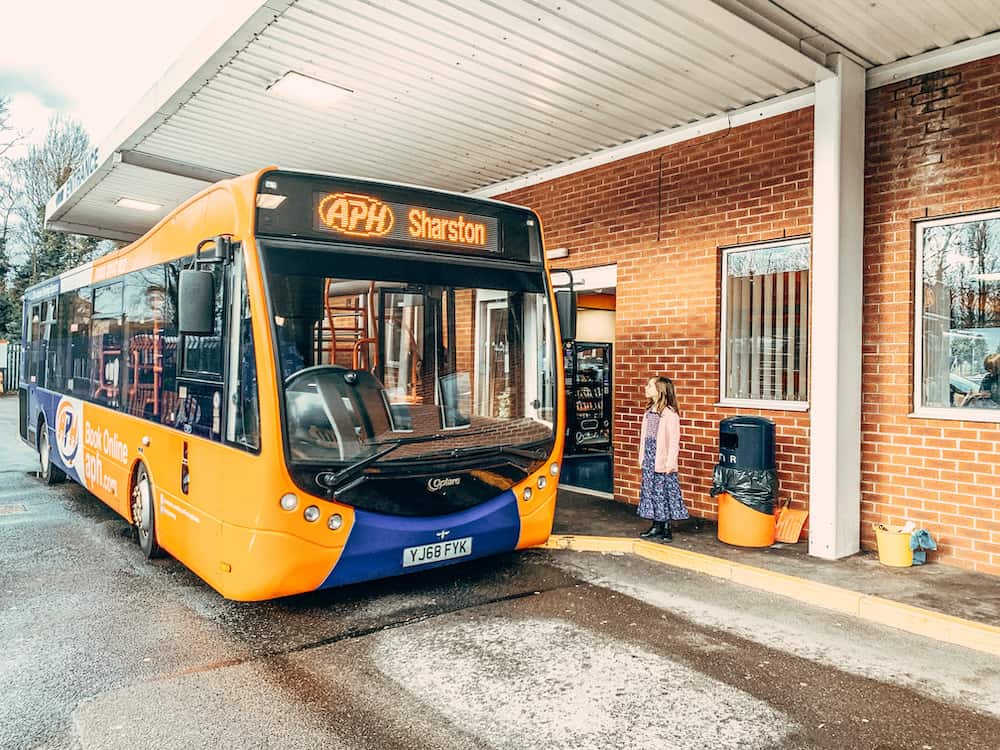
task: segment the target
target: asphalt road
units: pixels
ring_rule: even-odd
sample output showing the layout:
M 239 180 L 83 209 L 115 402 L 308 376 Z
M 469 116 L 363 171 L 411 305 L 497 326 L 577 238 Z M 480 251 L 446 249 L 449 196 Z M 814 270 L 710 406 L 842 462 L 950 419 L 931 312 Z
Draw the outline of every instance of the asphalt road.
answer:
M 400 578 L 261 604 L 227 602 L 172 559 L 144 562 L 123 521 L 72 483 L 48 489 L 30 474 L 35 456 L 16 442 L 16 400 L 1 399 L 0 409 L 0 609 L 0 748 L 407 748 L 864 748 L 997 748 L 1000 731 L 1000 663 L 983 655 L 900 633 L 695 574 L 624 556 L 529 551 Z

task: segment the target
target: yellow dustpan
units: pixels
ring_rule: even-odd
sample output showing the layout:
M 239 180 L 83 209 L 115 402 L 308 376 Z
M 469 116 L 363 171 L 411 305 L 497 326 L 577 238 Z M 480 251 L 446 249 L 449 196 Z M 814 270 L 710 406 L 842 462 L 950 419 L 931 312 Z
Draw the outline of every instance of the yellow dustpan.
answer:
M 776 541 L 786 543 L 797 543 L 808 514 L 808 510 L 794 510 L 789 508 L 787 503 L 777 511 L 776 524 Z

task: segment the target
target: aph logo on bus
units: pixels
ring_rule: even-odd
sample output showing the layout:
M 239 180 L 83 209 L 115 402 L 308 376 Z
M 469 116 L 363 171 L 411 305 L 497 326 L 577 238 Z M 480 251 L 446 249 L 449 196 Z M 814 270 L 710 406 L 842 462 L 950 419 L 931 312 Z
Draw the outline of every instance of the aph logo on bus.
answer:
M 55 423 L 56 443 L 60 454 L 67 468 L 72 468 L 80 448 L 80 436 L 79 421 L 82 417 L 79 407 L 68 399 L 62 399 L 57 408 Z
M 338 233 L 356 237 L 383 237 L 392 230 L 396 219 L 389 205 L 376 198 L 362 194 L 336 193 L 326 195 L 319 201 L 318 210 L 319 218 L 325 227 Z

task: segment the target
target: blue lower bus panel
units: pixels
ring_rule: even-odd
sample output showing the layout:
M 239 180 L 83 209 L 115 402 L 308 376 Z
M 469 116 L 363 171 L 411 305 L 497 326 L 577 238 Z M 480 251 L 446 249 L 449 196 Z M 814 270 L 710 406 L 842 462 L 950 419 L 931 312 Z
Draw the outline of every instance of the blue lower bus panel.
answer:
M 468 510 L 448 515 L 429 518 L 393 516 L 356 510 L 354 524 L 339 563 L 319 588 L 338 586 L 366 580 L 388 577 L 514 550 L 520 535 L 520 522 L 515 495 L 507 490 L 495 498 Z

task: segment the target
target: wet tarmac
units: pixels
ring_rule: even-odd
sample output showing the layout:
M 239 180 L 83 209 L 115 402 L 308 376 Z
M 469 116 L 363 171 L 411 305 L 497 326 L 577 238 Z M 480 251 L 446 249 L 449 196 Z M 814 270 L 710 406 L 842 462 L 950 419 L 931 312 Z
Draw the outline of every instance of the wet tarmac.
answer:
M 124 521 L 72 483 L 47 489 L 30 474 L 32 456 L 29 450 L 0 459 L 0 530 L 0 748 L 428 748 L 918 748 L 995 748 L 1000 731 L 1000 663 L 986 656 L 842 617 L 710 578 L 628 557 L 535 550 L 368 584 L 264 603 L 226 601 L 174 560 L 144 562 Z

